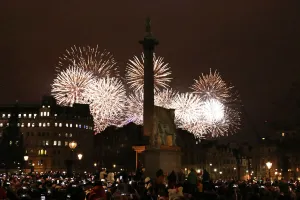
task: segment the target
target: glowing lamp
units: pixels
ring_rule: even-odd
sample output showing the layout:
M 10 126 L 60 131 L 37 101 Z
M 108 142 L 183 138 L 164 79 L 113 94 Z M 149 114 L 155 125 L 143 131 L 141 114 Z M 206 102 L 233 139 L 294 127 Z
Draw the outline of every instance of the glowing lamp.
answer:
M 24 161 L 28 161 L 29 157 L 30 156 L 26 155 L 24 157 Z
M 266 165 L 269 170 L 271 169 L 272 165 L 272 163 L 271 162 L 267 162 Z
M 73 151 L 77 146 L 77 142 L 73 141 L 69 143 L 69 148 Z
M 81 160 L 83 156 L 82 154 L 79 154 L 77 155 L 79 160 Z

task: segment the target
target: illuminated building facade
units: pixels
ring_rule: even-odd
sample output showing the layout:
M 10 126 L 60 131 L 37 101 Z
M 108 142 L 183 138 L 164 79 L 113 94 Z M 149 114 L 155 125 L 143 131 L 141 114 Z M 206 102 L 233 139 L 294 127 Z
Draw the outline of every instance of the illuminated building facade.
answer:
M 65 170 L 66 167 L 65 162 L 66 159 L 78 160 L 77 155 L 79 153 L 83 155 L 81 161 L 77 161 L 76 164 L 83 169 L 91 169 L 93 166 L 93 158 L 92 154 L 93 150 L 93 119 L 90 113 L 88 105 L 78 104 L 74 104 L 73 107 L 66 107 L 57 105 L 55 100 L 52 96 L 44 97 L 40 105 L 23 105 L 18 103 L 11 105 L 0 106 L 0 126 L 1 132 L 0 136 L 3 138 L 4 134 L 10 126 L 10 122 L 13 116 L 13 111 L 17 117 L 17 127 L 19 127 L 19 135 L 21 135 L 22 143 L 9 141 L 9 145 L 22 145 L 24 150 L 24 154 L 28 155 L 28 160 L 25 166 L 33 166 L 35 171 Z M 71 141 L 77 142 L 77 147 L 72 153 L 69 147 Z

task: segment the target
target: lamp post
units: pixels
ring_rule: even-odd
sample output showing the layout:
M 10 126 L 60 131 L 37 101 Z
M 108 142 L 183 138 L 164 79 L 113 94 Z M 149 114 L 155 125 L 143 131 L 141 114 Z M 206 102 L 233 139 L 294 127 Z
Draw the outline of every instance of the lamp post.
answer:
M 268 169 L 269 174 L 269 178 L 271 181 L 271 174 L 270 170 L 272 166 L 272 163 L 271 162 L 267 162 L 266 165 Z
M 29 158 L 29 156 L 27 154 L 27 152 L 24 156 L 24 162 L 25 160 L 24 164 L 24 168 L 26 172 L 27 163 Z
M 79 161 L 78 167 L 79 171 L 80 174 L 80 169 L 81 161 L 83 156 L 80 152 L 77 156 Z
M 67 169 L 67 173 L 69 177 L 72 177 L 73 172 L 72 168 L 73 164 L 73 152 L 74 150 L 77 146 L 77 142 L 73 141 L 69 143 L 69 147 L 71 150 L 71 159 L 66 161 Z

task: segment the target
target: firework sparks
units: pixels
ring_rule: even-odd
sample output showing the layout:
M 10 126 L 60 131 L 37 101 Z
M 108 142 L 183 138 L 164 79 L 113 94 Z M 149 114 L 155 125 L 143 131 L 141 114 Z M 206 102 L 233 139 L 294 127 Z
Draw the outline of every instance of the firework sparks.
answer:
M 231 94 L 230 92 L 232 88 L 233 87 L 227 87 L 227 83 L 223 81 L 219 73 L 216 70 L 213 74 L 210 69 L 210 73 L 207 75 L 202 74 L 202 76 L 199 76 L 199 80 L 195 80 L 195 82 L 192 86 L 191 88 L 193 89 L 194 93 L 199 95 L 201 99 L 205 101 L 205 100 L 214 99 L 218 100 L 221 102 L 226 102 L 230 97 L 231 99 Z
M 100 78 L 108 76 L 112 77 L 119 74 L 118 73 L 115 59 L 111 53 L 105 50 L 101 52 L 97 46 L 94 48 L 89 46 L 85 47 L 78 47 L 74 46 L 67 50 L 66 49 L 66 53 L 61 57 L 60 58 L 58 66 L 58 70 L 64 69 L 67 67 L 76 65 L 77 67 L 81 67 L 87 71 L 92 72 L 96 77 Z
M 107 77 L 96 80 L 89 84 L 88 88 L 84 91 L 83 96 L 85 97 L 85 101 L 89 102 L 92 115 L 93 114 L 95 127 L 98 132 L 103 131 L 107 126 L 114 125 L 119 125 L 123 118 L 121 117 L 123 114 L 125 109 L 126 93 L 124 86 L 120 80 L 116 78 L 111 78 Z
M 171 89 L 166 89 L 159 92 L 156 92 L 154 97 L 155 99 L 155 105 L 158 106 L 163 107 L 168 109 L 172 109 L 173 105 L 172 106 L 174 98 L 178 95 L 178 92 L 175 91 Z
M 127 107 L 126 112 L 127 122 L 132 122 L 139 125 L 143 124 L 143 92 L 139 91 L 140 92 L 136 92 L 129 95 L 127 102 Z
M 51 92 L 58 102 L 58 104 L 71 106 L 75 103 L 81 103 L 83 98 L 82 94 L 90 83 L 93 82 L 94 78 L 92 73 L 84 70 L 84 69 L 76 67 L 70 67 L 65 70 L 61 71 L 54 80 L 52 86 Z
M 126 78 L 128 83 L 130 87 L 136 91 L 143 91 L 144 79 L 144 55 L 143 53 L 140 59 L 136 56 L 132 59 L 134 60 L 129 60 L 129 62 L 127 66 L 126 74 Z M 155 91 L 159 91 L 160 88 L 168 88 L 171 81 L 170 77 L 171 73 L 170 69 L 167 63 L 164 62 L 162 57 L 156 57 L 154 54 L 153 58 L 154 72 L 154 85 Z

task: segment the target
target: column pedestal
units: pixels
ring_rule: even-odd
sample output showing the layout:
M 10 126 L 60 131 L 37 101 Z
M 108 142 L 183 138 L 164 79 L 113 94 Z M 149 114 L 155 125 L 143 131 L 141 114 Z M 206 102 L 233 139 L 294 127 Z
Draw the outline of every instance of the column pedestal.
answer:
M 175 146 L 162 146 L 159 148 L 146 147 L 146 150 L 143 152 L 145 161 L 145 170 L 146 168 L 145 175 L 155 179 L 156 176 L 156 172 L 160 169 L 161 169 L 166 173 L 171 173 L 173 169 L 174 170 L 177 171 L 182 168 L 181 167 L 181 151 L 179 147 Z

